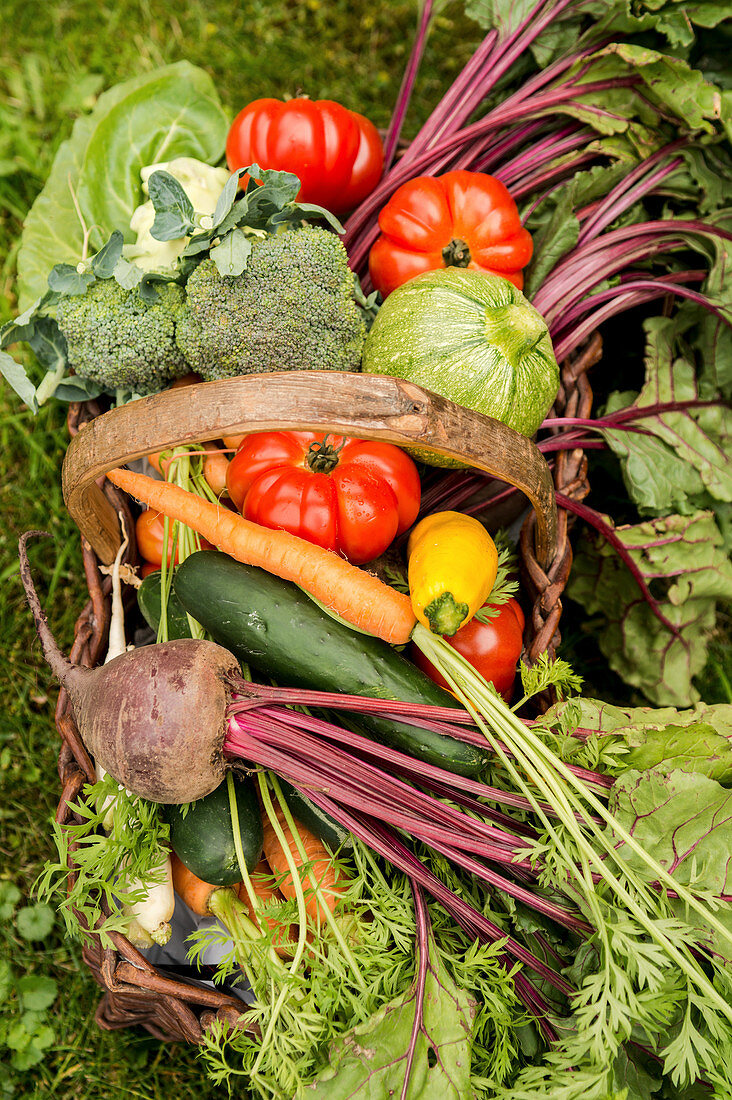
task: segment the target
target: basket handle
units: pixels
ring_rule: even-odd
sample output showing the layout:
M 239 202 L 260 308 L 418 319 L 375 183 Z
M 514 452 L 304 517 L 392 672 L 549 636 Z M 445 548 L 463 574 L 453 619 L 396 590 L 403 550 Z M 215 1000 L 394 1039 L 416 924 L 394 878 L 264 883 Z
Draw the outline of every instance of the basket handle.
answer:
M 255 431 L 274 430 L 315 430 L 423 448 L 470 465 L 520 489 L 529 499 L 536 513 L 536 558 L 545 569 L 556 555 L 557 517 L 553 480 L 545 460 L 531 440 L 499 422 L 406 381 L 388 376 L 328 371 L 286 371 L 245 376 L 172 389 L 113 409 L 86 424 L 71 441 L 62 469 L 63 494 L 69 513 L 102 562 L 112 563 L 120 543 L 119 523 L 113 508 L 97 482 L 109 470 L 166 448 Z

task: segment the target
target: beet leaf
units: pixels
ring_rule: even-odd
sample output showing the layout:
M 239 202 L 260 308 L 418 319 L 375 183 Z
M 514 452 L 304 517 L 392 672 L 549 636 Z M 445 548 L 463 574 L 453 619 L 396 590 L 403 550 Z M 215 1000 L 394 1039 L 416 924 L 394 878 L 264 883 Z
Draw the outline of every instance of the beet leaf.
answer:
M 610 533 L 619 541 L 647 584 L 652 586 L 660 613 L 673 630 L 673 634 L 641 597 L 636 581 L 606 539 L 594 532 L 582 535 L 567 593 L 590 614 L 599 618 L 587 628 L 592 629 L 611 667 L 629 683 L 641 689 L 653 703 L 687 706 L 699 699 L 691 679 L 700 673 L 706 661 L 708 636 L 716 621 L 715 603 L 732 598 L 732 566 L 724 549 L 722 535 L 712 512 L 701 512 L 691 516 L 671 515 L 636 524 L 616 527 L 605 517 Z
M 720 402 L 715 405 L 663 413 L 635 422 L 644 432 L 631 434 L 621 429 L 602 429 L 603 437 L 620 460 L 626 489 L 642 514 L 663 514 L 671 510 L 690 512 L 718 501 L 732 502 L 732 412 Z M 684 326 L 677 315 L 671 318 L 657 317 L 647 320 L 646 379 L 641 392 L 629 403 L 629 394 L 613 393 L 608 401 L 606 414 L 632 405 L 640 409 L 667 402 L 692 401 L 698 398 L 695 365 L 679 345 L 679 330 L 689 326 L 688 315 Z

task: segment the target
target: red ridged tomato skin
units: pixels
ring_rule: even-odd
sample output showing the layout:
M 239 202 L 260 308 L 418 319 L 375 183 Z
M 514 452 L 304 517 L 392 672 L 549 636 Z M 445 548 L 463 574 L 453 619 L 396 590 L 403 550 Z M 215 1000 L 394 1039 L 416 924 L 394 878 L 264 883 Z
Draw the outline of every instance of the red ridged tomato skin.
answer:
M 531 236 L 521 223 L 516 204 L 503 183 L 488 174 L 457 170 L 438 177 L 421 176 L 402 184 L 379 214 L 380 235 L 372 247 L 369 260 L 371 282 L 385 297 L 402 284 L 422 272 L 455 266 L 504 277 L 519 289 L 523 288 L 522 270 L 532 257 L 533 247 Z
M 317 433 L 273 431 L 246 435 L 227 470 L 227 487 L 230 497 L 245 518 L 266 527 L 283 530 L 344 556 L 354 564 L 363 564 L 380 556 L 397 536 L 413 524 L 419 510 L 421 487 L 415 463 L 406 453 L 391 444 L 350 439 Z
M 499 608 L 497 616 L 486 623 L 474 618 L 450 637 L 444 639 L 451 645 L 488 681 L 492 682 L 506 702 L 510 702 L 516 674 L 517 663 L 522 651 L 525 620 L 522 609 L 515 599 L 511 598 Z M 434 682 L 450 691 L 449 685 L 418 648 L 412 645 L 412 659 Z
M 383 146 L 376 127 L 364 116 L 350 110 L 335 101 L 297 97 L 287 101 L 265 98 L 253 101 L 236 116 L 227 136 L 226 155 L 229 170 L 234 171 L 256 163 L 261 168 L 292 172 L 300 179 L 299 201 L 320 205 L 337 214 L 351 210 L 374 189 L 383 172 Z

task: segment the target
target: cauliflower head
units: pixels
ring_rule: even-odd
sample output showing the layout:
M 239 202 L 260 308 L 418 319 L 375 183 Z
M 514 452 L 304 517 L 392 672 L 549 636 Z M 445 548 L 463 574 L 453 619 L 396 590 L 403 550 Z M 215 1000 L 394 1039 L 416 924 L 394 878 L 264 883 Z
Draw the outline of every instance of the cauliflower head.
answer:
M 166 171 L 182 185 L 196 212 L 202 215 L 212 215 L 219 197 L 229 177 L 228 169 L 213 167 L 193 158 L 181 157 L 168 162 L 163 162 L 143 167 L 140 172 L 143 191 L 148 194 L 147 182 L 154 171 Z M 166 241 L 159 241 L 153 238 L 150 231 L 155 219 L 155 212 L 151 201 L 146 201 L 134 210 L 130 222 L 130 228 L 136 235 L 136 242 L 125 247 L 124 256 L 146 271 L 161 271 L 174 266 L 185 245 L 187 237 Z

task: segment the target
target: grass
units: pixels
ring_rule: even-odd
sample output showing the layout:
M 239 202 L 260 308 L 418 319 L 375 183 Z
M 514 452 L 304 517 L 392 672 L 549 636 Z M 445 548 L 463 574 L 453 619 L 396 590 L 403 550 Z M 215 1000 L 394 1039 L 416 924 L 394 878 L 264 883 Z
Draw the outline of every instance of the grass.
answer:
M 40 940 L 24 939 L 22 910 L 32 884 L 52 850 L 48 829 L 59 795 L 56 772 L 57 736 L 52 719 L 56 690 L 42 662 L 17 575 L 17 536 L 26 529 L 48 529 L 54 538 L 33 545 L 32 556 L 50 622 L 63 648 L 70 647 L 75 619 L 85 602 L 78 535 L 65 512 L 59 475 L 67 440 L 63 408 L 44 408 L 36 419 L 22 410 L 5 386 L 0 388 L 0 507 L 4 519 L 0 544 L 0 608 L 4 629 L 3 718 L 0 728 L 0 1048 L 5 1062 L 20 1060 L 6 1044 L 23 1045 L 23 1012 L 16 981 L 27 973 L 55 980 L 59 991 L 53 1010 L 54 1033 L 38 1064 L 18 1071 L 10 1063 L 0 1079 L 0 1097 L 147 1100 L 173 1095 L 180 1099 L 213 1097 L 216 1091 L 204 1081 L 194 1051 L 181 1045 L 171 1050 L 142 1031 L 102 1032 L 92 1019 L 100 993 L 82 962 L 79 946 L 64 940 L 59 922 Z M 387 124 L 416 18 L 416 5 L 408 0 L 243 0 L 242 4 L 189 0 L 184 5 L 142 0 L 65 0 L 32 6 L 22 0 L 4 0 L 4 25 L 14 28 L 0 46 L 0 322 L 12 316 L 15 251 L 22 221 L 48 172 L 56 148 L 102 89 L 140 71 L 185 58 L 210 70 L 232 115 L 253 98 L 307 93 L 314 98 L 334 98 L 370 116 L 379 127 Z M 479 37 L 474 27 L 446 9 L 438 21 L 427 54 L 411 124 L 416 126 L 467 58 Z M 15 906 L 3 902 L 13 884 L 23 895 Z M 26 1033 L 39 1023 L 25 1016 Z

